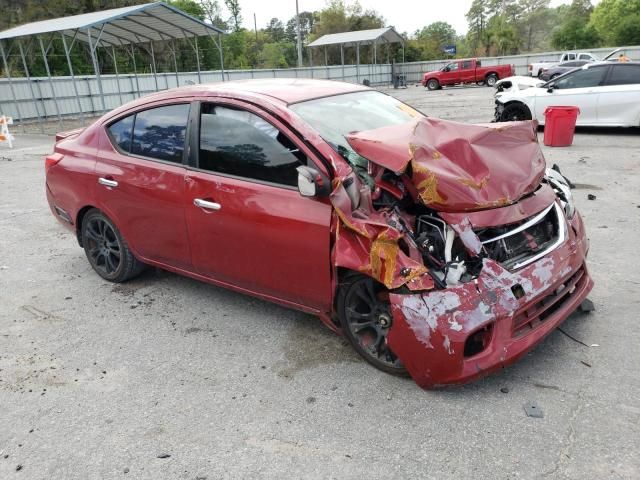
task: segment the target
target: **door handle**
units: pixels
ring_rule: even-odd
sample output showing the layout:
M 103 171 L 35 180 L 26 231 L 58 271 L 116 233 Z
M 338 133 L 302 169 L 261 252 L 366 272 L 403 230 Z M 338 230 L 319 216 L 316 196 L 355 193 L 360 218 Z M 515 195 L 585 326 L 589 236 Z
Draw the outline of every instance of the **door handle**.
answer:
M 221 205 L 218 203 L 213 202 L 204 200 L 202 199 L 196 198 L 193 202 L 194 205 L 201 208 L 216 211 L 221 209 Z
M 105 178 L 101 177 L 98 179 L 98 183 L 105 186 L 114 188 L 118 186 L 118 182 L 114 180 L 112 180 Z

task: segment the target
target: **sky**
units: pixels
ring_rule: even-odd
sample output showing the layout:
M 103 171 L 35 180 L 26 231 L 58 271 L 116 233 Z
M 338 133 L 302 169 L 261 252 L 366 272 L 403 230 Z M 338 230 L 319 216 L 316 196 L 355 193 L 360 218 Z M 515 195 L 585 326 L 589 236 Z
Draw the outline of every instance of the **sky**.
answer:
M 467 33 L 467 25 L 465 15 L 473 0 L 359 0 L 364 9 L 373 9 L 382 14 L 386 21 L 387 26 L 393 25 L 400 32 L 412 33 L 416 30 L 436 21 L 445 21 L 451 24 L 459 34 Z M 295 15 L 295 0 L 240 0 L 241 11 L 243 18 L 243 26 L 248 29 L 253 29 L 253 15 L 256 15 L 258 28 L 264 28 L 271 18 L 276 17 L 285 22 Z M 327 0 L 298 0 L 300 11 L 311 10 L 321 10 L 326 4 Z M 570 3 L 570 0 L 552 0 L 550 5 L 555 6 L 566 3 Z M 592 0 L 593 5 L 600 0 Z M 353 3 L 353 0 L 346 0 L 347 3 Z

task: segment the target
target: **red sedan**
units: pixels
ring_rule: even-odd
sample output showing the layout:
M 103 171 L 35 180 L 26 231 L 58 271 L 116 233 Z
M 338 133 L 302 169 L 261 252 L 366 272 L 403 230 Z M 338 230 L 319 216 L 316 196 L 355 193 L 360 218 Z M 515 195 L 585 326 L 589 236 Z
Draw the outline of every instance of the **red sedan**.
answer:
M 469 125 L 430 118 L 388 95 L 349 83 L 286 79 L 190 86 L 146 96 L 108 113 L 84 130 L 58 134 L 54 153 L 46 158 L 46 194 L 54 216 L 75 234 L 93 269 L 107 281 L 124 282 L 152 265 L 314 314 L 333 330 L 345 334 L 361 356 L 376 367 L 391 373 L 410 374 L 421 387 L 467 382 L 516 361 L 555 328 L 583 302 L 593 285 L 584 263 L 588 245 L 580 215 L 575 210 L 567 180 L 557 171 L 546 169 L 533 121 L 494 125 Z

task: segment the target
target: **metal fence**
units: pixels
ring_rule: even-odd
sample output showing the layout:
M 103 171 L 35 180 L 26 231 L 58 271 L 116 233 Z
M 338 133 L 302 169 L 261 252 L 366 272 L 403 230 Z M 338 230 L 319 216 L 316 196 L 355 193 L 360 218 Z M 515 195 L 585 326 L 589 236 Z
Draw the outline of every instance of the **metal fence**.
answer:
M 46 77 L 38 78 L 13 78 L 11 84 L 7 78 L 0 79 L 0 115 L 12 116 L 16 121 L 53 120 L 66 117 L 93 116 L 108 111 L 145 94 L 188 84 L 218 82 L 223 79 L 220 71 L 201 72 L 200 77 L 197 72 L 142 74 L 101 75 L 103 94 L 101 94 L 95 76 L 75 76 L 78 95 L 75 94 L 72 77 L 53 77 L 51 81 Z M 233 70 L 224 72 L 224 81 L 257 78 L 309 78 L 337 80 L 358 83 L 368 80 L 371 85 L 388 85 L 392 83 L 392 70 L 405 76 L 407 83 L 415 83 L 420 81 L 424 72 L 437 69 L 446 64 L 448 60 L 406 63 L 393 66 L 389 64 L 364 65 L 324 66 L 284 69 Z M 535 54 L 481 58 L 483 64 L 514 64 L 517 75 L 527 75 L 529 63 L 547 60 L 558 60 L 561 51 Z M 634 59 L 640 59 L 640 46 L 625 48 L 626 55 Z M 589 50 L 602 58 L 613 49 L 596 49 Z

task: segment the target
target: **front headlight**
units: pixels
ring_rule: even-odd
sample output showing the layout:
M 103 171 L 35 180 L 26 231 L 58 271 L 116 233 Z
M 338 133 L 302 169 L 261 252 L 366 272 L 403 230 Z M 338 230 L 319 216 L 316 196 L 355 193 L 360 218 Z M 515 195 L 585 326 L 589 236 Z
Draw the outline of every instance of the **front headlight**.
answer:
M 553 188 L 561 202 L 565 212 L 567 219 L 571 220 L 575 213 L 575 207 L 571 190 L 568 180 L 559 172 L 554 169 L 547 169 L 545 178 L 552 188 Z

